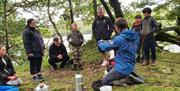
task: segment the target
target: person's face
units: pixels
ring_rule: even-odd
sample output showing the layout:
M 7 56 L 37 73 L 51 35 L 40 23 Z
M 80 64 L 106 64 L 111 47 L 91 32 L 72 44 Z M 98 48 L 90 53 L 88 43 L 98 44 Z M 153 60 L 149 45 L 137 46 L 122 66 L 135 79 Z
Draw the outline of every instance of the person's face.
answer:
M 141 20 L 141 18 L 136 18 L 135 20 L 136 22 L 140 22 Z
M 77 24 L 73 24 L 72 27 L 72 29 L 73 31 L 77 31 Z
M 120 28 L 119 27 L 115 25 L 115 32 L 118 33 L 120 32 Z
M 34 20 L 28 25 L 31 27 L 35 28 L 36 26 L 36 21 Z
M 58 41 L 54 41 L 54 42 L 56 46 L 60 46 L 61 42 L 59 39 Z
M 104 16 L 104 12 L 101 8 L 98 12 L 98 16 L 101 17 L 103 17 Z
M 143 14 L 145 18 L 146 17 L 150 15 L 148 12 L 144 12 Z
M 1 47 L 0 50 L 0 57 L 2 57 L 6 55 L 6 48 L 5 47 Z

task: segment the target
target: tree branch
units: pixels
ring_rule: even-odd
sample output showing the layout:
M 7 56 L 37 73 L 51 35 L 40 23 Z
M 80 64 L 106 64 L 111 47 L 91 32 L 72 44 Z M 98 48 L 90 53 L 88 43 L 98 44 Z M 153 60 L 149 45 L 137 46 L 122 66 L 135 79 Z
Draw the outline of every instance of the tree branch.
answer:
M 166 27 L 162 28 L 162 31 L 166 32 L 169 31 L 175 31 L 179 36 L 180 34 L 180 26 L 173 26 L 169 27 Z
M 168 42 L 179 45 L 180 47 L 180 39 L 176 37 L 171 35 L 164 32 L 161 32 L 157 33 L 157 35 L 155 37 L 157 41 Z
M 123 19 L 124 15 L 121 9 L 121 2 L 120 4 L 118 0 L 109 0 L 111 7 L 113 7 L 113 8 L 115 12 L 116 18 L 122 17 Z
M 70 11 L 71 21 L 71 25 L 74 21 L 73 14 L 72 4 L 71 0 L 68 0 L 69 4 Z
M 9 12 L 7 15 L 8 16 L 15 12 L 17 9 L 18 8 L 14 9 L 10 11 Z
M 60 39 L 63 43 L 62 37 L 57 28 L 56 25 L 53 20 L 50 13 L 50 0 L 48 0 L 47 5 L 47 11 L 49 19 L 53 26 L 57 34 L 60 38 Z
M 98 15 L 97 14 L 97 0 L 93 0 L 93 4 L 94 14 L 94 18 L 96 19 Z
M 100 1 L 103 5 L 107 12 L 109 16 L 113 23 L 115 20 L 115 19 L 110 10 L 108 6 L 104 0 L 100 0 Z

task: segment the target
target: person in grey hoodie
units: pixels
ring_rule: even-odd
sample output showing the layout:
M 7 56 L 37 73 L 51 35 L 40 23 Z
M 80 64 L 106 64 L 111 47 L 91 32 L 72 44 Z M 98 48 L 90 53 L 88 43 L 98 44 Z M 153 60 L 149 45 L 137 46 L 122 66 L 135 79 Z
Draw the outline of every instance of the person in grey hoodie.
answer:
M 82 34 L 77 28 L 77 24 L 76 23 L 72 23 L 74 24 L 71 24 L 71 32 L 70 33 L 67 37 L 67 39 L 71 46 L 72 45 L 74 47 L 79 47 L 83 44 L 84 40 L 84 38 Z
M 71 25 L 71 32 L 68 36 L 67 39 L 70 44 L 72 47 L 71 46 L 73 53 L 73 57 L 74 55 L 73 60 L 74 64 L 79 68 L 81 69 L 82 67 L 82 65 L 80 61 L 82 56 L 82 51 L 81 47 L 84 42 L 84 38 L 80 31 L 77 29 L 77 25 L 78 24 L 74 23 L 72 24 Z
M 144 59 L 142 65 L 142 66 L 149 65 L 149 54 L 151 54 L 151 65 L 155 65 L 156 63 L 156 41 L 154 36 L 155 35 L 153 34 L 159 30 L 158 23 L 156 21 L 151 15 L 152 10 L 151 9 L 147 7 L 148 8 L 144 8 L 142 11 L 144 15 L 144 18 L 142 22 L 142 30 L 140 32 L 142 37 L 143 51 L 144 55 L 143 53 Z M 151 49 L 151 53 L 150 51 Z

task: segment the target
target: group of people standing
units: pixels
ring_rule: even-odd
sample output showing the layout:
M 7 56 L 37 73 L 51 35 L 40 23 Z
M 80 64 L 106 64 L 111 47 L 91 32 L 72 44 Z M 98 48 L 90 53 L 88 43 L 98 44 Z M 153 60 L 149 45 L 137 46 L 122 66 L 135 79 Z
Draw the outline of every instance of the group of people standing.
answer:
M 135 16 L 135 21 L 131 29 L 129 29 L 127 20 L 123 18 L 116 18 L 114 25 L 109 17 L 104 16 L 104 11 L 101 7 L 98 10 L 98 17 L 94 21 L 92 25 L 92 31 L 93 35 L 97 42 L 99 51 L 101 52 L 103 57 L 103 61 L 102 66 L 108 65 L 108 58 L 107 52 L 111 50 L 115 50 L 115 65 L 113 69 L 106 75 L 102 81 L 103 85 L 112 85 L 112 81 L 123 78 L 130 74 L 130 73 L 134 71 L 136 59 L 137 52 L 141 47 L 143 50 L 142 58 L 143 60 L 142 65 L 144 66 L 149 64 L 149 55 L 151 54 L 152 61 L 151 64 L 154 65 L 156 64 L 156 43 L 155 38 L 153 33 L 158 31 L 158 26 L 156 20 L 151 16 L 151 12 L 152 12 L 150 8 L 144 8 L 142 11 L 144 15 L 144 19 L 141 19 L 140 15 Z M 30 72 L 34 81 L 43 79 L 41 72 L 42 60 L 45 50 L 45 46 L 42 37 L 40 33 L 36 28 L 36 20 L 32 19 L 28 19 L 26 27 L 22 34 L 23 36 L 23 41 L 27 56 L 30 63 Z M 48 62 L 52 67 L 52 71 L 55 71 L 57 68 L 56 62 L 62 62 L 59 68 L 63 68 L 69 59 L 66 48 L 62 42 L 59 37 L 54 37 L 52 45 L 49 48 L 49 58 Z M 3 51 L 5 50 L 5 46 L 0 46 L 0 79 L 3 84 L 7 84 L 8 82 L 17 78 L 15 71 L 10 60 Z M 71 26 L 71 32 L 68 36 L 68 40 L 71 45 L 75 48 L 79 48 L 83 43 L 84 39 L 81 33 L 77 28 L 77 24 L 73 23 Z M 111 37 L 113 30 L 115 30 L 115 36 Z M 20 83 L 22 81 L 16 80 Z
M 135 31 L 137 36 L 138 36 L 136 39 L 138 42 L 137 62 L 141 62 L 139 61 L 141 60 L 143 66 L 148 65 L 150 64 L 149 57 L 151 53 L 151 65 L 155 65 L 156 63 L 156 41 L 154 35 L 154 33 L 158 31 L 159 27 L 158 23 L 156 21 L 151 15 L 152 10 L 149 8 L 144 8 L 142 11 L 144 15 L 144 19 L 142 19 L 141 15 L 136 15 L 135 17 L 135 21 L 132 26 L 130 29 L 129 26 L 127 26 L 127 28 L 132 30 L 133 31 Z M 111 21 L 109 17 L 104 16 L 104 12 L 102 8 L 99 8 L 98 11 L 98 16 L 94 21 L 92 27 L 92 29 L 93 35 L 97 42 L 100 40 L 107 40 L 111 39 L 111 37 L 112 33 L 115 28 L 112 21 Z M 102 54 L 103 60 L 102 66 L 105 66 L 108 62 L 107 63 L 108 58 L 107 54 L 99 49 L 99 50 Z M 142 50 L 141 56 L 140 54 L 141 48 Z
M 30 64 L 30 74 L 32 75 L 32 79 L 36 82 L 42 81 L 44 78 L 41 73 L 41 69 L 43 57 L 45 52 L 45 47 L 43 39 L 41 34 L 37 29 L 36 24 L 36 20 L 34 19 L 28 19 L 27 21 L 27 25 L 24 30 L 22 34 L 23 38 L 24 47 Z M 13 66 L 11 60 L 6 53 L 6 49 L 5 46 L 1 45 L 0 46 L 0 85 L 14 85 L 19 86 L 22 82 L 17 76 Z M 61 62 L 60 68 L 64 68 L 69 58 L 67 51 L 64 45 L 58 36 L 53 38 L 53 43 L 50 45 L 49 50 L 49 57 L 48 61 L 49 63 L 52 67 L 50 71 L 52 72 L 56 70 L 57 68 L 57 64 L 55 63 Z M 69 42 L 75 49 L 81 47 L 84 41 L 84 38 L 80 31 L 78 30 L 77 25 L 78 24 L 75 23 L 71 24 L 71 33 L 69 34 L 67 39 Z
M 99 8 L 98 12 L 98 16 L 94 22 L 92 28 L 93 34 L 97 41 L 99 51 L 102 53 L 103 57 L 103 61 L 102 66 L 106 66 L 109 64 L 108 59 L 109 58 L 105 55 L 107 51 L 114 50 L 115 52 L 115 59 L 114 57 L 115 63 L 114 68 L 110 70 L 108 74 L 102 79 L 102 85 L 113 85 L 113 81 L 115 80 L 122 79 L 126 77 L 132 72 L 134 72 L 135 64 L 137 59 L 141 59 L 142 66 L 145 66 L 150 64 L 154 66 L 155 64 L 156 66 L 156 41 L 154 35 L 154 33 L 158 31 L 158 24 L 154 18 L 151 15 L 152 10 L 147 7 L 142 10 L 143 16 L 144 14 L 144 19 L 142 19 L 140 15 L 135 16 L 135 21 L 133 24 L 132 28 L 130 28 L 129 29 L 127 20 L 123 18 L 117 18 L 115 21 L 114 26 L 110 19 L 108 17 L 104 16 L 104 12 L 102 8 Z M 112 30 L 115 30 L 115 36 L 111 39 Z M 142 47 L 142 53 L 140 58 L 140 52 Z M 150 54 L 151 56 L 151 62 L 150 59 Z

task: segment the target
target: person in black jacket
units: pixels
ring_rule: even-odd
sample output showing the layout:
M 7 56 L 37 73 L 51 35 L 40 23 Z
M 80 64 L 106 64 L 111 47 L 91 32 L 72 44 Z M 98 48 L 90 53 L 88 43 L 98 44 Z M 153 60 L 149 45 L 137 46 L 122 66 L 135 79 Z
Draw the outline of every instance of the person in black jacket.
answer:
M 10 59 L 6 54 L 6 48 L 4 46 L 0 45 L 0 85 L 18 85 L 19 86 L 22 82 L 17 76 L 13 66 Z
M 61 43 L 60 39 L 57 37 L 56 36 L 53 40 L 53 42 L 51 46 L 49 48 L 49 61 L 48 59 L 49 64 L 54 68 L 50 71 L 53 71 L 57 69 L 57 65 L 56 64 L 57 62 L 61 62 L 62 60 L 61 66 L 60 64 L 60 68 L 63 68 L 68 60 L 69 60 L 69 56 L 67 55 L 67 51 L 63 43 Z
M 92 29 L 93 35 L 96 40 L 97 41 L 102 40 L 106 40 L 110 39 L 112 33 L 114 28 L 113 22 L 111 21 L 109 17 L 104 16 L 104 10 L 101 8 L 99 8 L 98 11 L 98 16 L 94 21 L 92 27 Z M 103 59 L 103 61 L 102 66 L 106 66 L 107 62 L 108 63 L 107 59 L 108 61 L 108 57 L 107 53 L 102 52 L 100 49 L 98 50 L 102 53 Z
M 26 30 L 24 30 L 22 35 L 23 37 L 24 48 L 25 48 L 28 59 L 30 62 L 30 73 L 32 74 L 33 78 L 34 81 L 38 81 L 38 80 L 42 79 L 42 76 L 40 72 L 41 72 L 42 58 L 44 51 L 45 47 L 42 37 L 40 33 L 36 28 L 36 21 L 34 19 L 30 19 L 27 21 L 27 25 L 25 29 Z
M 114 27 L 113 23 L 110 19 L 109 17 L 104 16 L 104 10 L 101 8 L 99 8 L 98 11 L 98 16 L 94 21 L 92 27 L 93 36 L 96 38 L 96 41 L 103 40 L 101 39 L 106 40 L 110 39 L 110 37 L 113 31 Z

